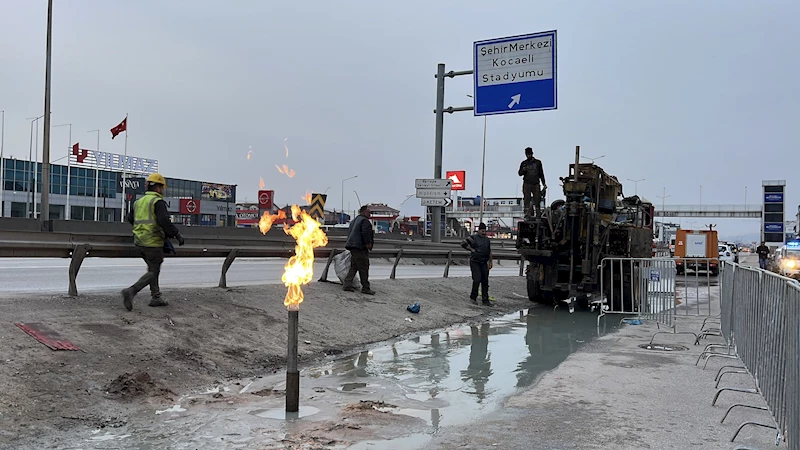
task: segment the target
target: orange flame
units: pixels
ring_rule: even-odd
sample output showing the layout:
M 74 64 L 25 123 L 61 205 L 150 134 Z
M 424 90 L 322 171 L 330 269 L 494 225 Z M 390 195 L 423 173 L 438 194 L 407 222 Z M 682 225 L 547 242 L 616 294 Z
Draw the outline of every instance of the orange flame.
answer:
M 288 139 L 288 137 L 284 139 L 285 155 L 287 159 L 289 155 L 289 150 L 287 145 L 286 142 Z
M 259 189 L 264 189 L 265 185 L 263 178 L 264 177 L 260 177 Z
M 290 228 L 284 227 L 284 231 L 296 240 L 295 255 L 291 257 L 285 266 L 285 270 L 281 280 L 288 288 L 284 303 L 289 311 L 297 311 L 304 298 L 302 286 L 312 281 L 313 277 L 314 248 L 325 246 L 328 242 L 327 236 L 320 227 L 320 223 L 296 205 L 292 205 L 292 218 L 296 223 Z M 286 216 L 282 209 L 278 215 L 270 215 L 265 213 L 259 223 L 262 233 L 266 234 L 275 219 Z
M 271 228 L 274 222 L 279 219 L 286 219 L 286 214 L 283 210 L 279 210 L 278 214 L 272 215 L 268 212 L 265 212 L 262 216 L 259 221 L 259 228 L 262 234 L 266 234 Z
M 289 168 L 284 164 L 282 168 L 281 167 L 277 165 L 275 166 L 281 174 L 284 174 L 291 178 L 295 176 L 295 172 L 294 170 Z
M 249 160 L 251 158 L 252 150 L 252 145 L 251 147 L 250 145 L 249 150 L 247 154 L 247 159 Z
M 311 193 L 307 191 L 303 198 L 306 202 L 306 204 L 310 205 L 312 201 L 312 195 Z

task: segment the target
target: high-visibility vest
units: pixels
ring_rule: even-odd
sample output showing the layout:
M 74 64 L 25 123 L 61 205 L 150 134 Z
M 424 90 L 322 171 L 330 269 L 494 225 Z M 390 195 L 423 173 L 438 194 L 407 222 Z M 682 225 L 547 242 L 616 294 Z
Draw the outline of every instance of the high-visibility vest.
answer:
M 157 223 L 155 213 L 155 203 L 164 197 L 155 191 L 147 191 L 144 196 L 135 202 L 134 207 L 134 223 L 133 227 L 134 241 L 135 245 L 143 247 L 163 247 L 166 237 L 164 231 Z

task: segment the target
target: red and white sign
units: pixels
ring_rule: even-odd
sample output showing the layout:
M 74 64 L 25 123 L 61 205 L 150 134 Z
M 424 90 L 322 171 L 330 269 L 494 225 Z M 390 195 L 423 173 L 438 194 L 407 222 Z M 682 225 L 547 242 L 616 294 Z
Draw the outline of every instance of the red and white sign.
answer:
M 236 209 L 236 221 L 237 225 L 253 225 L 258 224 L 259 220 L 259 209 Z
M 179 210 L 180 214 L 187 214 L 191 215 L 198 214 L 200 210 L 200 200 L 188 199 L 179 199 Z
M 267 210 L 272 209 L 273 205 L 274 191 L 272 190 L 258 190 L 258 203 L 260 209 Z
M 452 180 L 452 185 L 451 190 L 458 191 L 465 190 L 465 171 L 446 171 L 446 178 Z

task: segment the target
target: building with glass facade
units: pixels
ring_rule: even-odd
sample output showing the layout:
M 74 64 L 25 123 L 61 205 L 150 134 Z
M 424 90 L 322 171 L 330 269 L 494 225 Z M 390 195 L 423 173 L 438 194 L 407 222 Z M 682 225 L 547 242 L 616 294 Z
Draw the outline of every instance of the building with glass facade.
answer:
M 50 218 L 54 220 L 76 220 L 121 221 L 123 208 L 126 213 L 132 206 L 133 202 L 145 192 L 145 177 L 140 174 L 127 174 L 124 190 L 122 172 L 99 170 L 89 168 L 51 164 L 50 207 Z M 170 178 L 166 178 L 167 188 L 165 199 L 174 222 L 194 226 L 235 226 L 235 204 L 236 186 L 216 183 Z M 42 187 L 42 164 L 25 160 L 3 159 L 0 168 L 3 172 L 2 183 L 3 194 L 0 206 L 0 217 L 39 217 L 41 210 L 40 195 Z

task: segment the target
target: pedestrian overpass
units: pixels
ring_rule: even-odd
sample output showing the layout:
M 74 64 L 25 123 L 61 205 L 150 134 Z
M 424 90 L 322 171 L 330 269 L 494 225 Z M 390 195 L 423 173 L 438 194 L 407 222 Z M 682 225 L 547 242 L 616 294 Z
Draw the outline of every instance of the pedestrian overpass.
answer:
M 700 218 L 704 217 L 711 218 L 751 218 L 758 219 L 762 218 L 763 212 L 762 204 L 753 204 L 749 205 L 666 205 L 659 208 L 655 205 L 655 218 L 682 217 Z

